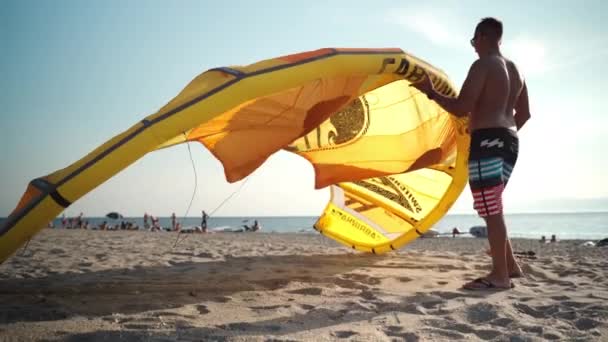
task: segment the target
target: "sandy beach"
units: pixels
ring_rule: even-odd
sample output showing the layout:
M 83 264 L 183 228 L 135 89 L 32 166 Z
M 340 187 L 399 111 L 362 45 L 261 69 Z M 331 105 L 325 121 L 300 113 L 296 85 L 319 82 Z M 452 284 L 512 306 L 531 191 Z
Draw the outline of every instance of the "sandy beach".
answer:
M 533 240 L 514 240 L 514 250 L 521 252 L 533 251 L 535 256 L 520 256 L 526 277 L 516 280 L 513 290 L 474 292 L 460 289 L 463 282 L 483 275 L 489 268 L 489 257 L 483 253 L 487 243 L 485 239 L 463 238 L 420 239 L 397 252 L 379 256 L 354 252 L 320 235 L 298 234 L 203 234 L 181 235 L 182 241 L 173 249 L 176 233 L 112 231 L 56 230 L 46 229 L 31 241 L 25 251 L 21 250 L 0 267 L 0 341 L 277 341 L 398 341 L 479 340 L 512 341 L 561 340 L 599 341 L 608 339 L 608 248 L 582 247 L 580 241 L 565 241 L 543 245 Z

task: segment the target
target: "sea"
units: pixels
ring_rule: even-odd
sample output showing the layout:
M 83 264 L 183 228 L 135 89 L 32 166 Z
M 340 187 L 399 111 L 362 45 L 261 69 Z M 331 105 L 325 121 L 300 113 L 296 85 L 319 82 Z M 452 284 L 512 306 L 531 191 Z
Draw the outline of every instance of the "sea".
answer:
M 539 239 L 544 235 L 548 239 L 553 235 L 562 240 L 595 240 L 608 238 L 608 212 L 584 212 L 582 213 L 541 213 L 509 214 L 505 217 L 510 237 Z M 212 217 L 208 219 L 208 226 L 210 230 L 238 229 L 245 225 L 251 225 L 255 219 L 260 223 L 263 232 L 288 233 L 315 233 L 313 226 L 318 217 L 314 216 L 277 216 L 273 217 Z M 450 234 L 453 228 L 457 227 L 462 233 L 467 233 L 471 227 L 485 224 L 482 219 L 475 215 L 455 214 L 445 216 L 432 227 L 441 234 Z M 200 226 L 201 222 L 201 217 L 178 217 L 177 219 L 183 227 Z M 89 225 L 96 226 L 105 221 L 109 224 L 119 224 L 121 220 L 113 220 L 105 217 L 83 217 L 88 221 Z M 135 223 L 143 228 L 143 217 L 126 217 L 122 220 Z M 171 217 L 159 217 L 159 222 L 162 227 L 171 227 Z M 61 229 L 61 219 L 57 218 L 53 222 L 54 227 Z

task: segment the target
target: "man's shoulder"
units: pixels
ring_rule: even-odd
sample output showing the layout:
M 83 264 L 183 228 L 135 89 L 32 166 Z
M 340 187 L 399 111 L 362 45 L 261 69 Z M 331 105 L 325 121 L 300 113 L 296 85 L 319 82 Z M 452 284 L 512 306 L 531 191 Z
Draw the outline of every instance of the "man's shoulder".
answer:
M 508 59 L 502 56 L 497 56 L 493 55 L 491 56 L 485 56 L 479 57 L 475 62 L 474 60 L 473 65 L 488 66 L 502 65 L 509 64 L 513 64 L 514 66 L 514 63 Z
M 474 67 L 478 69 L 482 69 L 489 70 L 487 69 L 498 70 L 504 70 L 505 66 L 510 72 L 515 72 L 518 74 L 520 74 L 518 66 L 511 60 L 503 56 L 485 56 L 477 59 L 473 64 L 472 68 Z
M 473 71 L 483 71 L 496 66 L 498 62 L 495 57 L 488 56 L 486 57 L 480 57 L 472 63 L 470 69 Z

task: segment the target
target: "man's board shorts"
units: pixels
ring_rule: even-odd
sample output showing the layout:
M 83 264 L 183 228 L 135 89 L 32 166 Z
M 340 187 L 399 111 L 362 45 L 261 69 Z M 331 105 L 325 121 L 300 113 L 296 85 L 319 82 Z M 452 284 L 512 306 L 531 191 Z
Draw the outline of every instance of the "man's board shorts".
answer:
M 516 132 L 508 128 L 486 128 L 475 130 L 471 135 L 470 155 L 468 163 L 470 187 L 474 198 L 474 208 L 480 217 L 486 217 L 492 215 L 502 214 L 503 210 L 502 201 L 502 195 L 512 172 L 518 156 L 519 140 Z

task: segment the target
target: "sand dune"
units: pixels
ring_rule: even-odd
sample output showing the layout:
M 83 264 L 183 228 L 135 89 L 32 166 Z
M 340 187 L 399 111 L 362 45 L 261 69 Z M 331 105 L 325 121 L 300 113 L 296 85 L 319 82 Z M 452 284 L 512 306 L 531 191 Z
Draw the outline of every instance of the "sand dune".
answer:
M 224 234 L 188 235 L 173 249 L 176 235 L 171 233 L 46 230 L 30 242 L 29 246 L 0 266 L 0 340 L 133 341 L 316 341 L 339 340 L 364 341 L 488 340 L 505 341 L 568 340 L 608 340 L 608 248 L 581 247 L 579 241 L 544 245 L 528 240 L 514 240 L 516 251 L 534 251 L 534 257 L 521 256 L 527 278 L 517 280 L 515 289 L 495 292 L 473 292 L 460 289 L 463 282 L 485 274 L 490 259 L 482 253 L 487 243 L 480 239 L 421 239 L 396 253 L 378 256 L 357 253 L 318 235 L 282 234 Z

